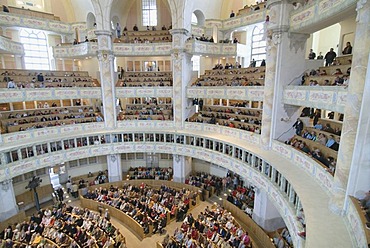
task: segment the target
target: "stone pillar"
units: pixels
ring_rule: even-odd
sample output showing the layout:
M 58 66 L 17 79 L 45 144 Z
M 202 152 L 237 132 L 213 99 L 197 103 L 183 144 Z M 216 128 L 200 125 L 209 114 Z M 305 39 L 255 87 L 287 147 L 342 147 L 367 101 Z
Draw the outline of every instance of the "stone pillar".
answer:
M 3 221 L 13 216 L 18 213 L 18 207 L 16 201 L 14 190 L 11 179 L 9 179 L 2 182 L 0 182 L 0 200 L 1 198 L 0 205 L 0 221 Z
M 100 73 L 100 80 L 102 91 L 102 99 L 103 105 L 101 110 L 104 115 L 105 128 L 112 129 L 116 127 L 117 122 L 116 101 L 115 87 L 114 66 L 114 56 L 112 50 L 112 34 L 110 31 L 98 30 L 95 33 L 98 39 L 98 57 Z
M 347 95 L 347 101 L 344 111 L 344 116 L 341 139 L 337 162 L 336 171 L 334 177 L 334 196 L 331 200 L 330 205 L 331 210 L 336 213 L 341 214 L 342 212 L 345 195 L 355 195 L 361 191 L 367 192 L 370 188 L 369 151 L 369 114 L 367 108 L 370 101 L 369 96 L 370 78 L 369 66 L 370 34 L 369 30 L 370 16 L 370 1 L 359 0 L 357 6 L 357 21 L 354 44 L 351 71 L 350 82 Z
M 285 222 L 276 208 L 270 200 L 266 192 L 260 190 L 256 192 L 254 202 L 254 208 L 252 217 L 254 221 L 264 229 L 264 230 L 269 231 L 274 231 L 280 228 L 285 227 Z
M 175 127 L 181 129 L 183 126 L 186 118 L 190 109 L 188 106 L 191 106 L 191 100 L 186 98 L 186 87 L 189 83 L 191 79 L 191 55 L 185 52 L 185 42 L 187 38 L 188 31 L 184 29 L 173 29 L 169 31 L 172 33 L 173 45 L 172 60 L 173 82 L 173 114 L 175 125 Z
M 107 160 L 108 176 L 109 182 L 113 182 L 122 181 L 122 171 L 121 158 L 121 154 L 115 154 L 111 155 L 107 155 Z
M 180 155 L 175 154 L 174 156 L 173 154 L 173 181 L 175 182 L 179 182 L 184 183 L 186 178 L 191 174 L 192 168 L 192 159 L 193 158 Z
M 305 44 L 309 35 L 306 34 L 288 33 L 289 23 L 289 14 L 292 9 L 292 4 L 285 0 L 272 0 L 267 3 L 267 8 L 270 9 L 270 23 L 267 24 L 267 46 L 266 69 L 263 106 L 261 137 L 262 145 L 265 149 L 269 149 L 273 139 L 285 140 L 294 134 L 293 130 L 290 130 L 297 116 L 299 107 L 295 106 L 286 106 L 282 103 L 284 87 L 295 81 L 291 81 L 300 76 L 305 70 Z

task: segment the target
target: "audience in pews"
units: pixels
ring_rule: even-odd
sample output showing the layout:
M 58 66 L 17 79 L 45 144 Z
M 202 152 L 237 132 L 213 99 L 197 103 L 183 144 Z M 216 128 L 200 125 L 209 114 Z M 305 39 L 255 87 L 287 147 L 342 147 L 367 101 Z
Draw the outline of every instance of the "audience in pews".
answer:
M 182 220 L 187 211 L 190 207 L 190 204 L 195 204 L 197 193 L 186 189 L 179 190 L 163 185 L 158 189 L 154 189 L 143 183 L 139 186 L 136 186 L 128 184 L 123 185 L 123 188 L 118 188 L 111 185 L 109 189 L 101 188 L 90 191 L 83 197 L 107 204 L 124 212 L 138 222 L 143 227 L 145 235 L 149 233 L 149 225 L 153 226 L 153 233 L 162 232 L 169 220 L 167 216 L 174 217 L 178 220 Z
M 10 226 L 0 233 L 0 243 L 1 247 L 67 247 L 74 248 L 81 247 L 107 248 L 109 247 L 122 248 L 126 247 L 124 236 L 103 216 L 86 209 L 82 209 L 77 207 L 67 206 L 66 204 L 60 203 L 58 206 L 51 209 L 41 210 L 35 215 L 28 220 Z
M 131 180 L 136 179 L 145 179 L 166 180 L 171 180 L 173 175 L 173 169 L 170 167 L 166 168 L 156 167 L 130 167 L 128 176 Z
M 194 248 L 197 247 L 224 247 L 243 248 L 252 247 L 252 243 L 251 239 L 246 231 L 244 231 L 231 214 L 220 206 L 215 206 L 211 209 L 208 207 L 195 218 L 190 214 L 187 215 L 182 224 L 181 227 L 176 229 L 172 237 L 166 236 L 161 245 L 165 248 L 182 247 Z

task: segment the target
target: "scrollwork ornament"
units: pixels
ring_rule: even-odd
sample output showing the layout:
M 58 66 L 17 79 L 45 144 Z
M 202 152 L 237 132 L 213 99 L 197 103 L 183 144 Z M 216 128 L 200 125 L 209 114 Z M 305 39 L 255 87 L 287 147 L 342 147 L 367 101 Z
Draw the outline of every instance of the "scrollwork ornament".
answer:
M 280 43 L 281 45 L 282 37 L 282 33 L 280 32 L 274 32 L 272 35 L 272 41 L 275 46 L 279 45 Z

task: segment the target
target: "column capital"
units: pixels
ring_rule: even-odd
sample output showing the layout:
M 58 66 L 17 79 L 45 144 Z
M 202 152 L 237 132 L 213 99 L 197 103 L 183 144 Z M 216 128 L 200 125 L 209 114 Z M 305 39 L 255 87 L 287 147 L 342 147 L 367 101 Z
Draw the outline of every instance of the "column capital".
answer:
M 107 30 L 96 30 L 94 31 L 95 35 L 99 36 L 102 35 L 104 35 L 111 36 L 112 34 L 112 32 Z
M 288 3 L 288 0 L 270 0 L 266 2 L 266 8 L 269 9 L 274 6 L 276 5 L 285 4 L 283 3 Z
M 187 29 L 181 28 L 177 29 L 173 29 L 169 30 L 169 31 L 171 35 L 175 35 L 182 34 L 188 36 L 190 33 Z

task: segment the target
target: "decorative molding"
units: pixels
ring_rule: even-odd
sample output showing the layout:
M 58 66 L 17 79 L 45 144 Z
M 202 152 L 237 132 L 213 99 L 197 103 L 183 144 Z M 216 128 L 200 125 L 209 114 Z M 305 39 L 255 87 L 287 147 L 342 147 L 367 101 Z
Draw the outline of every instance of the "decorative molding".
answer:
M 302 50 L 306 47 L 305 46 L 307 40 L 310 36 L 309 34 L 293 33 L 288 33 L 288 35 L 290 42 L 290 48 L 291 50 L 294 49 L 296 54 L 299 51 L 297 50 Z

